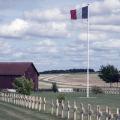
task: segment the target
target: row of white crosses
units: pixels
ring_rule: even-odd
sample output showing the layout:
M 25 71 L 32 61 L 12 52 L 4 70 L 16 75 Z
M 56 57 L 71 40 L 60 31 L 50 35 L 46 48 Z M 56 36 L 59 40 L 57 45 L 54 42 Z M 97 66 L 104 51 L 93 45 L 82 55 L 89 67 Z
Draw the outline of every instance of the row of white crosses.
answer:
M 101 87 L 105 94 L 120 94 L 120 88 L 118 87 L 110 87 L 112 88 L 108 87 Z M 86 88 L 81 88 L 77 90 L 79 90 L 79 92 L 86 93 Z M 91 89 L 90 87 L 90 91 L 91 93 Z
M 118 107 L 117 109 L 116 116 L 113 114 L 108 106 L 106 106 L 106 111 L 104 112 L 103 113 L 99 105 L 97 105 L 97 108 L 95 112 L 94 110 L 93 112 L 92 107 L 89 103 L 86 110 L 84 106 L 81 102 L 81 105 L 79 113 L 78 111 L 79 108 L 78 108 L 75 100 L 73 106 L 71 106 L 69 101 L 67 101 L 67 105 L 64 104 L 64 101 L 59 102 L 58 98 L 55 103 L 54 103 L 53 99 L 50 104 L 51 108 L 50 107 L 51 113 L 52 115 L 61 116 L 61 118 L 63 118 L 67 117 L 67 119 L 79 120 L 78 119 L 78 112 L 80 117 L 79 119 L 81 120 L 85 120 L 87 115 L 87 120 L 92 120 L 92 116 L 95 115 L 96 115 L 96 120 L 102 120 L 102 116 L 104 115 L 106 119 L 104 120 L 113 120 L 115 117 L 115 120 L 120 120 L 119 118 L 120 116 L 120 110 Z M 0 93 L 0 101 L 2 101 L 6 102 L 20 106 L 22 106 L 29 109 L 32 109 L 40 111 L 43 110 L 45 112 L 47 112 L 47 110 L 46 108 L 48 104 L 48 102 L 44 96 L 43 100 L 41 97 L 37 96 L 31 96 L 19 94 L 11 93 Z M 65 114 L 65 110 L 67 111 L 67 115 Z M 60 110 L 61 107 L 61 112 Z

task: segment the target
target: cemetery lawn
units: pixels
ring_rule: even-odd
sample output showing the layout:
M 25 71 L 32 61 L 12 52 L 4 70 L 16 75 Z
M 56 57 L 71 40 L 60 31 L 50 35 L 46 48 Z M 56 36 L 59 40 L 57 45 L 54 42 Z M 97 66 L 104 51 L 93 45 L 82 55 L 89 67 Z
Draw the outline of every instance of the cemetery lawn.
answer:
M 0 120 L 62 120 L 59 118 L 54 117 L 56 116 L 51 116 L 50 114 L 46 113 L 40 112 L 33 110 L 26 109 L 21 107 L 6 103 L 2 102 L 0 102 Z
M 86 105 L 89 104 L 90 104 L 94 106 L 99 105 L 103 107 L 108 106 L 112 108 L 113 109 L 120 108 L 120 95 L 109 95 L 111 94 L 107 95 L 103 94 L 99 95 L 101 94 L 97 95 L 91 95 L 90 94 L 91 98 L 85 98 L 86 95 L 84 94 L 78 93 L 63 93 L 64 94 L 65 94 L 65 101 L 67 102 L 68 99 L 71 103 L 72 105 L 74 101 L 75 100 L 78 104 L 82 103 Z M 50 101 L 49 102 L 53 99 L 54 100 L 56 100 L 58 95 L 62 93 L 60 93 L 46 92 L 37 92 L 39 93 L 34 93 L 34 95 L 38 95 L 42 97 L 46 97 L 46 100 Z
M 60 119 L 60 116 L 59 118 L 55 117 L 55 115 L 50 115 L 51 107 L 47 105 L 46 106 L 46 110 L 50 113 L 45 113 L 42 111 L 32 110 L 18 106 L 9 103 L 5 103 L 0 101 L 0 120 L 66 120 L 64 119 Z M 105 112 L 105 107 L 108 106 L 109 106 L 112 111 L 110 111 L 116 113 L 116 108 L 120 108 L 120 95 L 103 95 L 105 94 L 97 95 L 90 95 L 94 98 L 84 98 L 86 96 L 84 94 L 76 93 L 64 93 L 65 95 L 65 103 L 66 103 L 68 99 L 70 102 L 70 104 L 73 108 L 73 105 L 74 99 L 77 103 L 77 107 L 79 107 L 81 102 L 82 103 L 84 104 L 84 107 L 87 107 L 87 104 L 91 104 L 92 105 L 92 109 L 94 110 L 96 109 L 96 105 L 100 105 L 103 112 L 104 110 Z M 31 94 L 34 95 L 38 95 L 36 96 L 46 97 L 46 102 L 49 103 L 47 102 L 51 103 L 52 99 L 53 99 L 55 103 L 55 99 L 56 100 L 58 95 L 62 93 L 45 92 L 39 92 Z M 43 104 L 42 106 L 42 110 L 43 110 Z M 54 110 L 54 114 L 55 114 L 55 108 Z M 82 98 L 80 97 L 84 97 Z

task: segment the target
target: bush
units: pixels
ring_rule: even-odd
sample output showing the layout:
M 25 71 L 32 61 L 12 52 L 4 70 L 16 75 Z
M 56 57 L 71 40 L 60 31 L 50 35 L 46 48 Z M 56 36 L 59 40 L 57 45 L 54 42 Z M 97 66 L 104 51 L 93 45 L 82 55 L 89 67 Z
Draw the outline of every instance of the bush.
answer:
M 93 86 L 91 91 L 92 91 L 93 94 L 103 94 L 104 93 L 102 89 L 101 88 L 97 86 Z
M 18 79 L 17 77 L 13 83 L 13 87 L 17 90 L 16 91 L 21 94 L 30 95 L 31 92 L 33 88 L 33 84 L 32 80 L 29 80 L 24 77 L 19 77 Z
M 59 102 L 60 103 L 65 100 L 65 95 L 63 94 L 59 94 L 57 97 L 57 98 Z
M 58 92 L 58 88 L 56 83 L 52 83 L 52 88 L 53 92 Z
M 104 81 L 107 83 L 110 83 L 110 88 L 113 82 L 114 84 L 115 82 L 118 83 L 120 78 L 119 70 L 112 65 L 108 65 L 106 66 L 101 66 L 100 70 L 99 71 L 99 77 Z

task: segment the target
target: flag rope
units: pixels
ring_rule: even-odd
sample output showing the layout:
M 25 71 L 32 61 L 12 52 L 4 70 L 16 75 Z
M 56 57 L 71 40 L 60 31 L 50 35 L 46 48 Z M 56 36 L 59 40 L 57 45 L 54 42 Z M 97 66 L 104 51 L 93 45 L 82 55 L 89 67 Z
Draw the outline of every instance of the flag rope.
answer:
M 90 70 L 89 72 L 90 66 L 90 47 L 89 34 L 89 3 L 88 6 L 88 14 L 87 27 L 87 98 L 91 97 L 90 96 L 90 87 L 89 82 L 90 84 Z

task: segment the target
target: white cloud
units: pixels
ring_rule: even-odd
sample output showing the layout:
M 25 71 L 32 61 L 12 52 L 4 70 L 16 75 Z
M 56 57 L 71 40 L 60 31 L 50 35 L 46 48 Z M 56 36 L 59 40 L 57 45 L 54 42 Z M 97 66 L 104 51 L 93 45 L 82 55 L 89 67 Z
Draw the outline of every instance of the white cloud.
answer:
M 1 41 L 0 42 L 0 53 L 1 55 L 10 54 L 12 52 L 11 47 L 7 42 Z
M 93 42 L 98 41 L 102 41 L 107 39 L 107 35 L 105 33 L 97 32 L 91 32 L 89 35 L 89 40 Z M 81 40 L 78 42 L 83 42 L 81 41 L 86 42 L 87 42 L 87 33 L 81 33 L 78 35 L 78 39 Z
M 44 37 L 65 38 L 70 36 L 70 34 L 68 30 L 68 20 L 69 20 L 68 16 L 69 12 L 66 16 L 66 11 L 62 10 L 64 9 L 54 8 L 50 8 L 52 9 L 40 10 L 40 9 L 29 11 L 24 12 L 24 19 L 29 22 L 30 27 L 29 28 L 28 33 L 27 31 L 28 35 L 31 35 Z
M 70 8 L 70 6 L 65 6 L 65 8 L 53 8 L 49 9 L 43 8 L 36 10 L 36 8 L 32 9 L 25 9 L 26 12 L 24 12 L 22 18 L 18 17 L 19 15 L 15 18 L 12 17 L 8 20 L 4 21 L 0 26 L 1 27 L 0 32 L 0 37 L 3 39 L 0 43 L 0 55 L 8 55 L 6 58 L 13 60 L 33 61 L 41 66 L 45 69 L 50 68 L 50 69 L 54 68 L 58 68 L 72 67 L 76 67 L 86 66 L 87 54 L 87 24 L 86 20 L 81 20 L 71 21 L 69 12 L 68 7 Z M 111 58 L 115 64 L 118 59 L 119 62 L 120 48 L 120 39 L 119 41 L 120 35 L 119 36 L 120 28 L 120 0 L 98 0 L 95 2 L 91 2 L 90 9 L 90 48 L 91 66 L 97 66 L 101 64 L 107 63 Z M 12 41 L 8 43 L 3 40 L 9 40 L 9 37 L 20 37 L 16 41 Z M 67 9 L 65 10 L 62 9 Z M 16 12 L 17 14 L 17 9 Z M 12 22 L 7 22 L 10 21 Z M 22 38 L 22 43 L 21 41 Z
M 49 39 L 48 39 L 41 41 L 37 43 L 38 49 L 35 49 L 39 51 L 39 50 L 43 52 L 46 51 L 49 53 L 57 53 L 58 52 L 57 48 L 56 43 Z
M 105 0 L 103 3 L 105 8 L 107 8 L 111 10 L 111 9 L 115 9 L 120 8 L 120 1 L 118 0 Z
M 43 37 L 57 37 L 55 38 L 59 37 L 63 38 L 64 37 L 68 37 L 69 35 L 67 28 L 67 24 L 64 22 L 49 22 L 45 23 L 47 22 L 42 23 L 44 22 L 41 23 L 30 21 L 25 20 L 21 19 L 16 19 L 12 21 L 12 22 L 1 25 L 0 26 L 1 27 L 0 32 L 0 36 L 2 37 L 6 37 L 4 38 L 9 37 L 7 38 L 12 37 L 18 37 L 22 38 L 35 36 L 38 37 L 36 36 Z
M 53 40 L 47 39 L 46 40 L 40 41 L 35 44 L 38 46 L 48 46 L 52 47 L 56 45 L 55 42 L 51 41 Z
M 91 3 L 90 8 L 90 20 L 91 24 L 102 24 L 106 25 L 106 24 L 110 25 L 109 24 L 113 25 L 115 24 L 119 25 L 120 17 L 120 11 L 119 13 L 120 7 L 120 1 L 118 0 L 102 0 L 104 1 L 100 0 L 102 1 L 98 1 Z
M 67 19 L 66 18 L 65 14 L 59 9 L 58 8 L 54 8 L 52 9 L 42 10 L 38 10 L 26 11 L 24 14 L 24 18 L 30 20 L 45 21 L 51 21 L 56 20 L 54 21 L 59 20 L 61 20 L 59 21 L 63 20 Z
M 23 57 L 24 53 L 22 52 L 18 52 L 16 53 L 17 52 L 13 53 L 13 57 L 18 58 L 19 58 Z
M 31 47 L 33 48 L 28 48 L 28 52 L 31 53 L 38 54 L 42 53 L 42 54 L 46 53 L 45 54 L 49 53 L 50 55 L 50 52 L 52 56 L 52 54 L 56 54 L 58 51 L 57 46 L 55 42 L 52 41 L 54 40 L 46 39 L 44 40 L 42 40 L 36 43 Z M 34 50 L 34 51 L 33 52 L 33 50 Z
M 101 42 L 97 42 L 93 43 L 93 46 L 96 48 L 100 48 L 103 49 L 101 48 L 108 49 L 112 49 L 116 50 L 120 49 L 120 40 L 118 39 L 109 39 L 111 40 L 106 40 Z
M 3 36 L 10 37 L 8 36 L 13 37 L 17 37 L 22 36 L 27 29 L 28 27 L 28 23 L 25 21 L 21 19 L 15 19 L 15 20 L 8 24 L 0 25 L 0 29 L 1 27 L 0 32 L 0 36 Z
M 100 32 L 107 32 L 107 34 L 110 34 L 114 32 L 117 33 L 115 32 L 119 33 L 120 31 L 120 26 L 118 25 L 92 25 L 91 28 L 91 30 L 96 30 Z
M 99 14 L 103 14 L 110 13 L 114 11 L 119 9 L 120 7 L 120 1 L 118 0 L 102 0 L 100 1 L 101 0 L 94 2 L 90 5 L 90 10 L 92 14 L 97 14 L 95 15 Z
M 97 24 L 102 24 L 106 25 L 107 23 L 107 25 L 111 24 L 112 25 L 117 25 L 115 24 L 119 25 L 120 18 L 120 14 L 112 14 L 110 15 L 106 15 L 98 16 L 94 16 L 90 18 L 90 22 L 92 25 Z
M 42 23 L 30 22 L 30 26 L 28 27 L 30 27 L 28 31 L 27 30 L 28 35 L 31 35 L 45 37 L 57 37 L 55 38 L 60 37 L 62 38 L 63 37 L 68 37 L 69 35 L 68 30 L 67 32 L 67 27 L 66 23 L 62 22 L 52 22 Z

